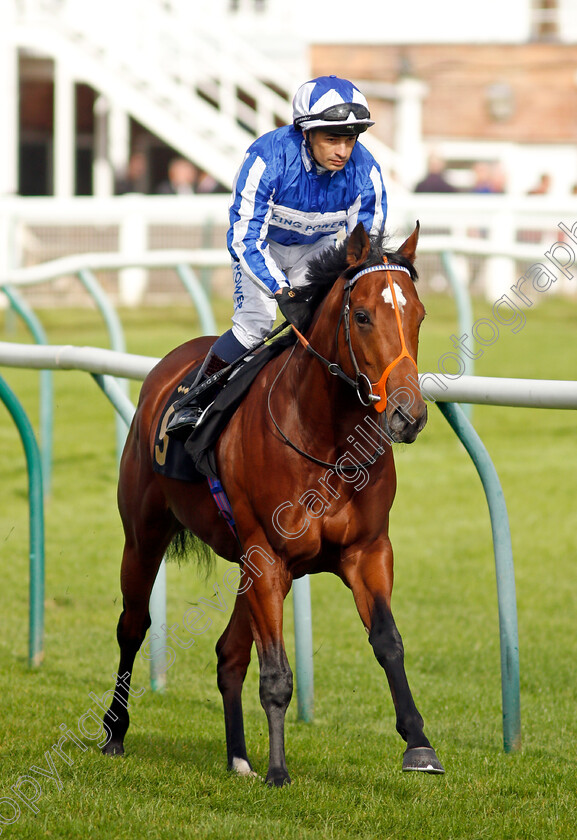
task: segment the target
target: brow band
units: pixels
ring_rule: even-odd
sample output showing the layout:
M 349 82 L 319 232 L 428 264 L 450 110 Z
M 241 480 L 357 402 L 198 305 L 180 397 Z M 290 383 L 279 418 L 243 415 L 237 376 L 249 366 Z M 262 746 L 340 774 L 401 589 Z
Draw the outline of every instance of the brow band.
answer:
M 386 263 L 369 267 L 362 270 L 353 276 L 345 285 L 345 290 L 353 286 L 360 277 L 368 273 L 376 271 L 401 271 L 407 273 L 410 277 L 410 271 L 404 266 Z

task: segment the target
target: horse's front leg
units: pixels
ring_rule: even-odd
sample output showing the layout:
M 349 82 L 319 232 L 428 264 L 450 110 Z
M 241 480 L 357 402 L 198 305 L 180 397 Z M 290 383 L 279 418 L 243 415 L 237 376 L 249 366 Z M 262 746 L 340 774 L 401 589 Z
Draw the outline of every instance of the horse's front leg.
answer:
M 291 782 L 285 759 L 284 734 L 285 715 L 292 696 L 293 686 L 293 677 L 285 650 L 282 632 L 283 620 L 283 604 L 291 584 L 291 579 L 278 558 L 273 559 L 266 551 L 252 548 L 251 553 L 251 564 L 257 571 L 250 573 L 253 581 L 245 596 L 249 605 L 252 633 L 259 659 L 260 673 L 260 700 L 267 717 L 269 733 L 269 765 L 266 779 L 267 785 L 280 787 Z
M 392 614 L 390 606 L 393 578 L 393 557 L 390 542 L 387 538 L 378 548 L 372 547 L 370 551 L 364 551 L 343 564 L 343 578 L 352 589 L 358 611 L 369 636 L 369 640 L 377 660 L 386 673 L 396 713 L 396 729 L 407 744 L 403 760 L 403 771 L 423 771 L 431 773 L 445 773 L 424 731 L 424 722 L 414 702 L 405 671 L 403 643 Z

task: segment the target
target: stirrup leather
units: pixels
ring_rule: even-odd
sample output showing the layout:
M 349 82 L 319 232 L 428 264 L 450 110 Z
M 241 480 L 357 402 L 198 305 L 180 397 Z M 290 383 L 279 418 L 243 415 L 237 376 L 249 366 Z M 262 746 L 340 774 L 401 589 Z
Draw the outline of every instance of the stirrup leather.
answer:
M 182 437 L 182 431 L 186 430 L 186 437 L 193 431 L 208 407 L 215 400 L 215 391 L 218 392 L 224 386 L 227 376 L 217 382 L 206 391 L 198 396 L 195 392 L 196 387 L 229 364 L 213 353 L 211 347 L 189 391 L 174 404 L 174 413 L 167 425 L 166 432 L 169 436 Z

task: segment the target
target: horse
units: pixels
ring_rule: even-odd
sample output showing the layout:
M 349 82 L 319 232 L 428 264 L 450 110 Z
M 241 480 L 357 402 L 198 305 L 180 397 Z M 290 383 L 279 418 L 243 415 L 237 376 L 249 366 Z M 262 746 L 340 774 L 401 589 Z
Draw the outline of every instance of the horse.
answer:
M 206 482 L 186 482 L 157 474 L 152 465 L 154 435 L 163 407 L 193 362 L 199 365 L 214 339 L 204 337 L 185 343 L 168 354 L 146 377 L 121 461 L 117 499 L 126 537 L 120 573 L 123 605 L 117 631 L 120 654 L 117 684 L 104 722 L 109 734 L 103 753 L 120 756 L 129 722 L 127 696 L 134 660 L 150 625 L 149 596 L 166 547 L 184 532 L 191 532 L 218 555 L 239 566 L 240 579 L 231 618 L 216 646 L 218 687 L 223 699 L 228 768 L 241 775 L 255 775 L 245 744 L 241 693 L 254 641 L 259 661 L 259 697 L 268 721 L 269 761 L 265 782 L 272 787 L 290 783 L 284 749 L 284 720 L 294 687 L 283 639 L 283 604 L 293 580 L 306 574 L 329 572 L 338 576 L 350 590 L 377 660 L 386 673 L 396 713 L 396 729 L 406 744 L 402 764 L 403 771 L 445 772 L 426 735 L 406 677 L 402 640 L 392 614 L 393 554 L 388 532 L 389 513 L 395 495 L 396 481 L 392 443 L 414 441 L 426 422 L 428 412 L 419 389 L 416 361 L 419 329 L 425 313 L 415 287 L 415 261 L 419 224 L 397 252 L 386 251 L 383 240 L 369 238 L 361 223 L 342 243 L 322 253 L 309 267 L 309 285 L 295 292 L 311 302 L 312 322 L 302 333 L 295 326 L 288 345 L 259 372 L 248 393 L 217 440 L 216 451 L 219 476 L 234 513 L 236 536 L 220 515 Z

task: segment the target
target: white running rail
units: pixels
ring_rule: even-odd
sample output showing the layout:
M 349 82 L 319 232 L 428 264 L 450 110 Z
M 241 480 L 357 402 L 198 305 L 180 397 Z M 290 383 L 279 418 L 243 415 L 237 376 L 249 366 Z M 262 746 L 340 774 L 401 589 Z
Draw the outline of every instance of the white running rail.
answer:
M 577 409 L 577 381 L 563 380 L 545 380 L 468 376 L 464 375 L 454 381 L 443 378 L 443 388 L 434 382 L 441 377 L 434 374 L 423 373 L 419 375 L 420 382 L 425 381 L 424 395 L 427 399 L 442 402 L 460 402 L 509 406 L 562 409 Z M 0 341 L 0 364 L 11 367 L 39 369 L 74 369 L 97 373 L 142 380 L 159 360 L 155 357 L 142 356 L 99 348 L 62 345 L 39 346 Z

